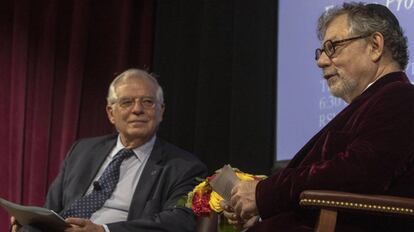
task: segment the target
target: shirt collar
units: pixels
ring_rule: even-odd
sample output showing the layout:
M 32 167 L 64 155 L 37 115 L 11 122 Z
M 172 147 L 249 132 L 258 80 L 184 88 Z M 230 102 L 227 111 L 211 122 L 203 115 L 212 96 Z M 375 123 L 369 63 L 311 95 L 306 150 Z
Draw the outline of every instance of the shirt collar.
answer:
M 386 75 L 379 77 L 374 80 L 373 82 L 369 83 L 366 87 L 362 92 L 363 93 L 364 92 L 372 85 L 377 81 L 383 77 L 385 76 Z
M 149 141 L 142 145 L 133 149 L 135 156 L 138 160 L 142 162 L 146 157 L 146 156 L 150 155 L 151 152 L 155 143 L 156 138 L 155 134 Z M 113 159 L 114 157 L 120 150 L 125 148 L 125 147 L 122 143 L 120 137 L 120 135 L 118 135 L 117 141 L 115 146 L 112 151 L 110 155 L 110 158 Z

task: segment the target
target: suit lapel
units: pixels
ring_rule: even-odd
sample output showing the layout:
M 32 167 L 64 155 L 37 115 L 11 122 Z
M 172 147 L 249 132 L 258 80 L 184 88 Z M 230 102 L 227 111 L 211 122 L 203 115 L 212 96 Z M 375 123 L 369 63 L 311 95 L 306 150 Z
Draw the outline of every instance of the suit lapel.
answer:
M 82 176 L 82 177 L 79 181 L 79 188 L 81 191 L 81 195 L 84 195 L 87 191 L 92 182 L 99 170 L 102 165 L 106 159 L 111 150 L 115 145 L 117 139 L 117 135 L 115 138 L 111 137 L 113 138 L 103 141 L 103 142 L 102 146 L 96 146 L 96 149 L 90 151 L 88 155 L 89 159 L 85 168 L 91 170 L 89 171 L 83 172 L 87 175 Z
M 153 190 L 153 186 L 157 183 L 159 174 L 161 173 L 163 167 L 161 164 L 162 159 L 163 147 L 159 139 L 157 138 L 155 143 L 153 149 L 140 177 L 140 179 L 134 192 L 134 195 L 132 199 L 130 208 L 128 218 L 136 218 L 141 217 L 143 211 L 146 203 L 152 195 Z

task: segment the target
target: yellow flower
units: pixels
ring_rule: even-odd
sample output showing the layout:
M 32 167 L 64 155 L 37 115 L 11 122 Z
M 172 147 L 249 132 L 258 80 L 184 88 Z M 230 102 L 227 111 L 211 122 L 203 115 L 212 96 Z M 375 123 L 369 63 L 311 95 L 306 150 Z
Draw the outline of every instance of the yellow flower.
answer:
M 256 179 L 253 177 L 255 176 L 247 173 L 240 172 L 236 172 L 236 174 L 240 180 L 244 181 L 248 181 Z
M 220 203 L 223 199 L 219 194 L 214 191 L 212 191 L 210 197 L 209 204 L 211 209 L 218 213 L 222 212 L 223 210 L 220 205 Z
M 205 192 L 209 191 L 211 188 L 207 181 L 208 180 L 204 180 L 204 181 L 197 185 L 193 190 L 193 192 L 199 194 L 203 194 Z

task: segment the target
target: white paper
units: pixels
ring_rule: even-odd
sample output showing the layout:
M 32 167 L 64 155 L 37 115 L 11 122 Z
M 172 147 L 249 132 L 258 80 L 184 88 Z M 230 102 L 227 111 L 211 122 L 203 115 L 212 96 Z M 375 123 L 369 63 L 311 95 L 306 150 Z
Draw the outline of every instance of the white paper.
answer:
M 240 180 L 237 176 L 233 169 L 232 169 L 230 165 L 225 165 L 221 170 L 221 172 L 216 175 L 213 180 L 209 182 L 210 185 L 215 192 L 216 192 L 227 201 L 230 201 L 231 195 L 231 191 L 233 188 Z
M 71 226 L 66 223 L 62 217 L 53 211 L 48 209 L 35 206 L 25 206 L 13 203 L 2 198 L 0 198 L 0 204 L 10 215 L 15 217 L 19 224 L 24 225 L 29 225 L 29 224 L 46 231 L 62 231 L 66 228 Z

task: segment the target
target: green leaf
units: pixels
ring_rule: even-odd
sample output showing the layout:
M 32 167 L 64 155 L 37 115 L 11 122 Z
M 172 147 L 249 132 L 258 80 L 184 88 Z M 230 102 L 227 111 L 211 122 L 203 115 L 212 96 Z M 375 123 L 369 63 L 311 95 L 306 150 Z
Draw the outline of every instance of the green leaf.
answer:
M 179 199 L 176 205 L 176 206 L 180 206 L 185 207 L 187 202 L 188 197 L 187 196 L 183 196 L 183 197 Z

